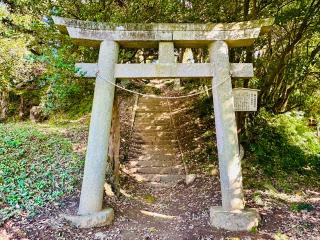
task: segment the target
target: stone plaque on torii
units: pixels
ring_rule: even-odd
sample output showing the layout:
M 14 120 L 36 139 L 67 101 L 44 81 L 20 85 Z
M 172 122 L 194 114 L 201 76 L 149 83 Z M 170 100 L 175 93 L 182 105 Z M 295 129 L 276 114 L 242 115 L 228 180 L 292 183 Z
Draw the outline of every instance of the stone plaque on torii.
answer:
M 229 63 L 228 48 L 250 46 L 259 35 L 268 31 L 273 23 L 273 19 L 268 19 L 244 22 L 219 24 L 114 24 L 90 22 L 57 17 L 53 17 L 55 23 L 62 32 L 68 33 L 75 43 L 100 48 L 98 63 L 82 63 L 76 64 L 87 77 L 96 77 L 93 103 L 82 187 L 79 208 L 77 216 L 68 216 L 69 220 L 80 227 L 104 226 L 111 223 L 115 215 L 111 208 L 102 209 L 104 185 L 108 152 L 108 144 L 110 132 L 116 78 L 188 78 L 211 77 L 218 151 L 222 201 L 222 206 L 215 206 L 210 208 L 210 223 L 215 227 L 230 230 L 249 230 L 258 225 L 259 215 L 255 209 L 245 209 L 244 202 L 238 140 L 231 77 L 238 78 L 248 78 L 253 77 L 253 67 L 251 63 Z M 159 64 L 118 64 L 118 54 L 120 46 L 126 48 L 159 48 Z M 174 47 L 209 47 L 210 63 L 174 63 Z

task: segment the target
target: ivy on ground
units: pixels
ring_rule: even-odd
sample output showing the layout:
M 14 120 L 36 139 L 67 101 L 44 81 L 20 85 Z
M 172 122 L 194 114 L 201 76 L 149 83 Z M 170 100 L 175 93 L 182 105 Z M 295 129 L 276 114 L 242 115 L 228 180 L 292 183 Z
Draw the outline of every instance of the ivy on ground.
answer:
M 37 207 L 42 206 L 49 202 L 51 202 L 66 194 L 71 192 L 77 184 L 78 176 L 83 164 L 81 157 L 73 152 L 71 142 L 60 134 L 41 130 L 36 125 L 19 123 L 0 125 L 0 222 L 2 222 L 15 214 L 22 214 L 33 215 L 36 211 Z

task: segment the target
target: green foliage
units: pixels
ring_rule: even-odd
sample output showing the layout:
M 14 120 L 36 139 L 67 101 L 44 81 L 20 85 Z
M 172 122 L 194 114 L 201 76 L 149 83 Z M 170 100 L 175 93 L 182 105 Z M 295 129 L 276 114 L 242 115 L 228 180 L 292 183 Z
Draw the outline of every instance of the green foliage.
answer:
M 78 1 L 64 0 L 50 1 L 12 0 L 3 2 L 7 4 L 2 6 L 0 12 L 0 63 L 2 58 L 6 60 L 0 67 L 0 88 L 6 85 L 6 90 L 15 95 L 26 95 L 44 108 L 47 113 L 70 110 L 76 103 L 75 99 L 83 99 L 93 94 L 86 91 L 86 84 L 74 78 L 74 61 L 93 62 L 97 60 L 97 49 L 86 47 L 78 47 L 72 44 L 69 38 L 57 31 L 52 24 L 51 15 L 56 15 L 78 19 L 116 23 L 133 22 L 142 23 L 159 22 L 190 23 L 227 22 L 259 19 L 267 17 L 276 17 L 276 24 L 271 33 L 266 37 L 260 37 L 256 42 L 255 47 L 230 50 L 230 62 L 255 62 L 255 81 L 238 81 L 236 85 L 240 87 L 256 87 L 260 89 L 259 106 L 275 113 L 281 113 L 295 109 L 305 110 L 311 114 L 319 114 L 319 47 L 320 5 L 319 0 L 269 1 L 207 1 L 203 0 L 181 1 L 171 0 L 159 1 L 153 0 L 119 1 Z M 135 50 L 125 51 L 121 50 L 120 61 L 126 62 L 134 58 Z M 195 49 L 196 62 L 205 61 L 205 56 Z M 191 84 L 184 86 L 188 90 L 193 90 L 199 86 L 197 79 Z M 13 49 L 20 54 L 13 56 L 7 53 Z M 28 95 L 34 89 L 38 90 L 37 94 Z M 152 51 L 152 59 L 156 56 L 156 51 Z
M 28 56 L 33 55 L 28 49 L 28 45 L 35 39 L 27 31 L 31 31 L 30 27 L 33 23 L 31 18 L 27 15 L 12 14 L 4 7 L 0 5 L 0 30 L 2 33 L 0 37 L 0 91 L 14 91 L 18 92 L 22 90 L 24 85 L 30 85 L 35 76 L 39 75 L 42 71 L 43 67 L 41 63 L 29 61 Z M 22 33 L 16 29 L 23 29 Z
M 284 190 L 289 190 L 299 186 L 299 182 L 308 185 L 314 185 L 319 181 L 320 165 L 320 144 L 319 140 L 315 135 L 315 130 L 308 127 L 306 119 L 293 115 L 272 115 L 262 110 L 259 115 L 255 117 L 254 122 L 248 129 L 247 146 L 253 154 L 246 164 L 250 165 L 250 168 L 256 172 L 262 171 L 265 177 L 265 180 L 269 179 L 273 181 L 277 188 L 281 188 Z M 256 173 L 250 172 L 254 175 Z
M 1 91 L 11 95 L 11 104 L 13 108 L 19 105 L 14 102 L 20 100 L 20 108 L 30 107 L 33 105 L 40 105 L 46 114 L 51 114 L 58 111 L 66 111 L 88 95 L 92 96 L 92 81 L 82 81 L 74 78 L 75 70 L 74 64 L 79 55 L 86 51 L 86 48 L 74 46 L 66 35 L 59 34 L 54 27 L 50 18 L 40 15 L 29 8 L 26 12 L 22 7 L 30 3 L 27 1 L 0 6 L 0 72 L 0 101 L 1 99 Z M 91 50 L 91 54 L 85 54 L 89 58 L 97 52 Z M 40 11 L 36 7 L 34 11 Z
M 252 227 L 250 230 L 251 233 L 256 234 L 258 233 L 258 228 L 256 227 Z
M 188 105 L 186 105 L 189 110 L 181 112 L 179 117 L 177 118 L 184 123 L 177 127 L 179 128 L 179 139 L 181 142 L 183 155 L 183 160 L 188 166 L 189 170 L 194 171 L 202 170 L 204 172 L 212 172 L 217 162 L 217 154 L 216 137 L 214 127 L 214 122 L 212 97 L 202 96 L 189 101 Z
M 311 204 L 302 202 L 303 203 L 295 203 L 291 204 L 290 209 L 292 210 L 290 211 L 299 212 L 304 210 L 305 211 L 310 211 L 314 210 L 314 208 Z
M 193 106 L 193 109 L 199 117 L 209 118 L 213 119 L 214 118 L 213 114 L 214 112 L 213 107 L 213 103 L 212 96 L 201 96 L 203 97 L 198 97 L 200 98 L 196 100 Z
M 144 201 L 149 204 L 154 204 L 156 201 L 157 200 L 156 197 L 151 194 L 147 194 L 143 196 Z
M 78 175 L 82 166 L 82 162 L 79 156 L 73 153 L 70 141 L 58 134 L 43 131 L 37 129 L 36 125 L 24 124 L 8 124 L 4 125 L 0 125 L 0 203 L 1 206 L 0 215 L 1 222 L 7 218 L 18 212 L 25 211 L 28 215 L 35 213 L 36 208 L 45 204 L 53 201 L 65 194 L 71 192 L 77 184 Z
M 252 85 L 261 89 L 259 104 L 266 109 L 275 113 L 283 113 L 295 109 L 310 111 L 313 103 L 317 101 L 319 88 L 319 58 L 320 46 L 319 42 L 320 10 L 320 1 L 302 0 L 304 1 L 286 1 L 277 7 L 271 5 L 272 8 L 278 8 L 276 16 L 276 21 L 277 25 L 275 25 L 272 32 L 267 39 L 260 39 L 260 43 L 257 47 L 267 46 L 268 50 L 260 55 L 256 61 L 257 70 L 256 75 L 259 80 L 258 84 Z

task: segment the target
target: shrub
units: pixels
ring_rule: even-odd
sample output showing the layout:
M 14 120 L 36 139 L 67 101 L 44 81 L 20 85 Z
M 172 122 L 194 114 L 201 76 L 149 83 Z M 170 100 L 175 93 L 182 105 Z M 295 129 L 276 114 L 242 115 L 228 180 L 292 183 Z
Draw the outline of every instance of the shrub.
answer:
M 314 130 L 308 127 L 306 119 L 292 115 L 272 115 L 262 111 L 254 118 L 254 122 L 248 127 L 247 142 L 247 147 L 251 151 L 253 158 L 248 164 L 260 170 L 270 178 L 279 180 L 282 179 L 286 183 L 294 182 L 298 184 L 301 180 L 311 183 L 316 183 L 320 172 L 320 144 L 319 140 L 315 135 Z

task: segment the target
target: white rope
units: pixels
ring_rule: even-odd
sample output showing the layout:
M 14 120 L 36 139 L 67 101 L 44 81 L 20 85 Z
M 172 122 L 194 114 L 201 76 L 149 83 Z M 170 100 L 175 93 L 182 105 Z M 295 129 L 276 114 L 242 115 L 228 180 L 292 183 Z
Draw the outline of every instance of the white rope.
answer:
M 146 94 L 142 93 L 132 90 L 126 88 L 122 86 L 112 82 L 100 76 L 98 72 L 96 75 L 96 77 L 120 89 L 143 97 L 153 98 L 162 99 L 176 99 L 192 97 L 199 95 L 203 93 L 207 93 L 210 90 L 217 87 L 225 82 L 227 79 L 221 82 L 216 84 L 212 87 L 196 93 L 186 95 L 178 96 L 162 96 L 151 94 Z

